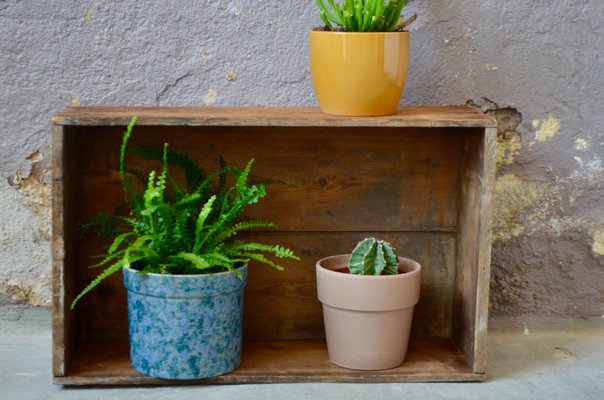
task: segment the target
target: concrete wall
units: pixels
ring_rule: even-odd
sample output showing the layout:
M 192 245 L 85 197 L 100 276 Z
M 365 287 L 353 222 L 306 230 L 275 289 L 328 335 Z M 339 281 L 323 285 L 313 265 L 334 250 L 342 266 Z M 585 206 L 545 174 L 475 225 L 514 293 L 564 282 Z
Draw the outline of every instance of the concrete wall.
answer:
M 604 38 L 604 2 L 593 0 L 489 0 L 421 1 L 410 1 L 409 11 L 420 14 L 412 29 L 412 56 L 408 85 L 403 101 L 405 105 L 448 104 L 472 104 L 496 116 L 500 122 L 492 280 L 492 317 L 589 316 L 604 314 L 604 212 L 601 204 L 604 193 L 604 70 L 602 57 Z M 308 69 L 307 31 L 321 24 L 312 1 L 225 0 L 123 1 L 0 0 L 0 294 L 38 304 L 49 304 L 49 238 L 49 117 L 69 105 L 152 105 L 170 106 L 251 105 L 315 105 Z

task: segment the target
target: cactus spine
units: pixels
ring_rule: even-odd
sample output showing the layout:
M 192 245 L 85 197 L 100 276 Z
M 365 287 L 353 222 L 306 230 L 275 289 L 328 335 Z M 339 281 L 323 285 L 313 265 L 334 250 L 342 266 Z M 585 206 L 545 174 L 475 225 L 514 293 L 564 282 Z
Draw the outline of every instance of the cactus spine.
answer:
M 359 242 L 354 249 L 351 255 L 349 263 L 349 269 L 351 274 L 366 275 L 393 275 L 398 273 L 398 258 L 393 247 L 387 242 L 370 237 Z

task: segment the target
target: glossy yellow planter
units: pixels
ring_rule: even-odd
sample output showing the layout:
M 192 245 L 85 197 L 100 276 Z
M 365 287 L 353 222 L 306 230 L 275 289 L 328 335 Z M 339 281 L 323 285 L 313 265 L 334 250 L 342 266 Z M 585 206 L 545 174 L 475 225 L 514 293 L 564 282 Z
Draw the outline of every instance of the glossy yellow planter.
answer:
M 394 114 L 404 89 L 408 66 L 410 36 L 409 32 L 374 32 L 366 33 L 344 32 L 310 31 L 310 55 L 311 75 L 316 96 L 322 111 L 328 114 L 351 116 L 374 116 Z

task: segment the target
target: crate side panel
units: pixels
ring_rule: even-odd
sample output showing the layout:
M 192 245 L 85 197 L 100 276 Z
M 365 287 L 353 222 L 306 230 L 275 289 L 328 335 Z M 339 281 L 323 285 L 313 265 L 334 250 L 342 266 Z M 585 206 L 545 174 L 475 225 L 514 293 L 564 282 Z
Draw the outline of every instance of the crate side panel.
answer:
M 460 178 L 458 205 L 459 209 L 456 265 L 457 263 L 454 302 L 453 335 L 468 362 L 473 366 L 473 372 L 484 373 L 486 361 L 486 337 L 487 331 L 491 233 L 491 192 L 494 181 L 495 145 L 496 138 L 494 130 L 476 129 L 469 129 L 462 134 L 461 149 Z
M 76 313 L 69 310 L 69 299 L 73 297 L 73 292 L 76 285 L 75 266 L 77 258 L 77 237 L 74 227 L 78 211 L 77 195 L 78 191 L 76 174 L 77 166 L 77 156 L 75 152 L 75 136 L 77 132 L 77 127 L 65 126 L 52 126 L 51 130 L 53 174 L 52 197 L 52 312 L 53 372 L 54 376 L 61 376 L 65 375 L 72 359 L 77 337 Z

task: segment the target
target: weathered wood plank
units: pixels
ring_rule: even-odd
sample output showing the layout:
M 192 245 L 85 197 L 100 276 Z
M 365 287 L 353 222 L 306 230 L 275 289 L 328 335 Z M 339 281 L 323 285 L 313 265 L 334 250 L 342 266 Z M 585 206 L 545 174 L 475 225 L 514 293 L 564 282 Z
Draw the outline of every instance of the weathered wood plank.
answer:
M 73 355 L 77 332 L 76 321 L 74 314 L 70 313 L 67 301 L 72 295 L 76 281 L 73 267 L 78 254 L 74 251 L 76 238 L 74 230 L 76 185 L 77 181 L 74 170 L 76 164 L 74 148 L 74 142 L 75 128 L 69 127 L 53 126 L 51 131 L 53 172 L 52 179 L 52 290 L 53 373 L 57 376 L 64 375 Z
M 69 316 L 65 310 L 64 275 L 64 261 L 65 257 L 64 234 L 64 207 L 65 203 L 64 188 L 64 168 L 65 164 L 63 126 L 52 126 L 52 161 L 54 165 L 52 172 L 52 283 L 52 313 L 53 369 L 54 376 L 63 376 L 66 371 L 65 367 L 67 355 L 67 349 L 71 344 L 66 334 Z
M 488 310 L 488 298 L 490 267 L 491 229 L 491 197 L 494 181 L 496 129 L 468 131 L 463 137 L 461 150 L 458 223 L 456 272 L 453 327 L 454 336 L 466 358 L 473 368 L 473 372 L 484 373 L 486 364 L 486 349 Z
M 77 223 L 99 211 L 112 211 L 123 198 L 116 169 L 121 133 L 133 112 L 140 116 L 134 144 L 159 145 L 168 140 L 174 148 L 189 151 L 207 169 L 213 169 L 218 154 L 224 154 L 230 163 L 243 166 L 250 157 L 256 157 L 255 176 L 267 176 L 304 184 L 301 189 L 272 187 L 263 207 L 252 210 L 251 216 L 278 222 L 278 231 L 254 233 L 258 237 L 293 247 L 305 260 L 298 264 L 287 262 L 287 271 L 280 273 L 252 264 L 245 300 L 245 337 L 264 340 L 245 348 L 243 371 L 201 383 L 299 382 L 380 382 L 484 380 L 489 277 L 491 193 L 494 171 L 495 121 L 468 107 L 404 107 L 395 116 L 359 119 L 327 116 L 311 108 L 164 109 L 160 108 L 75 108 L 54 119 L 53 138 L 53 202 L 53 373 L 58 384 L 166 384 L 135 373 L 130 369 L 125 348 L 114 351 L 102 344 L 126 340 L 126 296 L 118 274 L 84 298 L 76 313 L 68 311 L 68 301 L 98 272 L 87 270 L 96 241 L 87 235 L 80 241 L 76 234 Z M 355 242 L 369 233 L 389 239 L 425 266 L 422 296 L 415 313 L 413 355 L 401 369 L 359 374 L 333 367 L 327 360 L 323 343 L 301 340 L 323 336 L 320 307 L 315 295 L 314 262 L 325 255 L 348 252 Z M 134 161 L 134 166 L 144 166 L 142 161 Z
M 257 206 L 250 207 L 246 212 L 250 218 L 273 221 L 284 231 L 393 231 L 454 230 L 456 219 L 457 154 L 450 149 L 458 149 L 459 129 L 419 129 L 317 128 L 243 128 L 207 127 L 202 128 L 180 127 L 141 127 L 133 133 L 132 145 L 160 147 L 167 141 L 174 150 L 185 150 L 208 171 L 217 168 L 217 156 L 222 154 L 230 164 L 243 167 L 251 158 L 257 159 L 252 171 L 255 177 L 267 177 L 301 184 L 300 189 L 271 185 L 268 196 Z M 99 211 L 113 211 L 124 199 L 117 170 L 122 128 L 87 128 L 87 133 L 78 137 L 78 152 L 83 156 L 79 171 L 83 218 L 89 218 Z M 158 163 L 146 163 L 138 157 L 132 156 L 127 159 L 129 168 L 148 173 L 150 168 L 159 168 Z
M 139 116 L 138 125 L 189 126 L 302 126 L 357 127 L 361 126 L 372 127 L 495 127 L 495 120 L 467 106 L 438 106 L 424 107 L 400 107 L 393 116 L 369 117 L 346 117 L 323 114 L 316 107 L 248 107 L 226 108 L 212 107 L 208 108 L 130 107 L 70 107 L 63 113 L 52 118 L 53 123 L 61 125 L 127 125 L 133 115 Z
M 496 162 L 497 128 L 486 128 L 483 149 L 483 181 L 481 199 L 479 234 L 477 275 L 475 284 L 476 298 L 476 308 L 474 316 L 474 344 L 473 373 L 486 373 L 487 351 L 487 337 L 489 302 L 490 276 L 492 231 L 493 195 L 495 182 Z
M 452 341 L 441 338 L 413 340 L 410 345 L 405 363 L 400 367 L 384 371 L 356 371 L 338 367 L 328 362 L 326 346 L 324 340 L 293 340 L 257 341 L 245 342 L 241 366 L 233 372 L 216 378 L 187 381 L 175 381 L 158 379 L 142 375 L 130 368 L 127 345 L 112 344 L 106 345 L 93 343 L 81 347 L 77 358 L 67 376 L 55 378 L 55 383 L 70 385 L 125 385 L 220 384 L 283 383 L 321 382 L 352 382 L 363 383 L 465 381 L 480 381 L 485 379 L 485 374 L 474 374 Z

